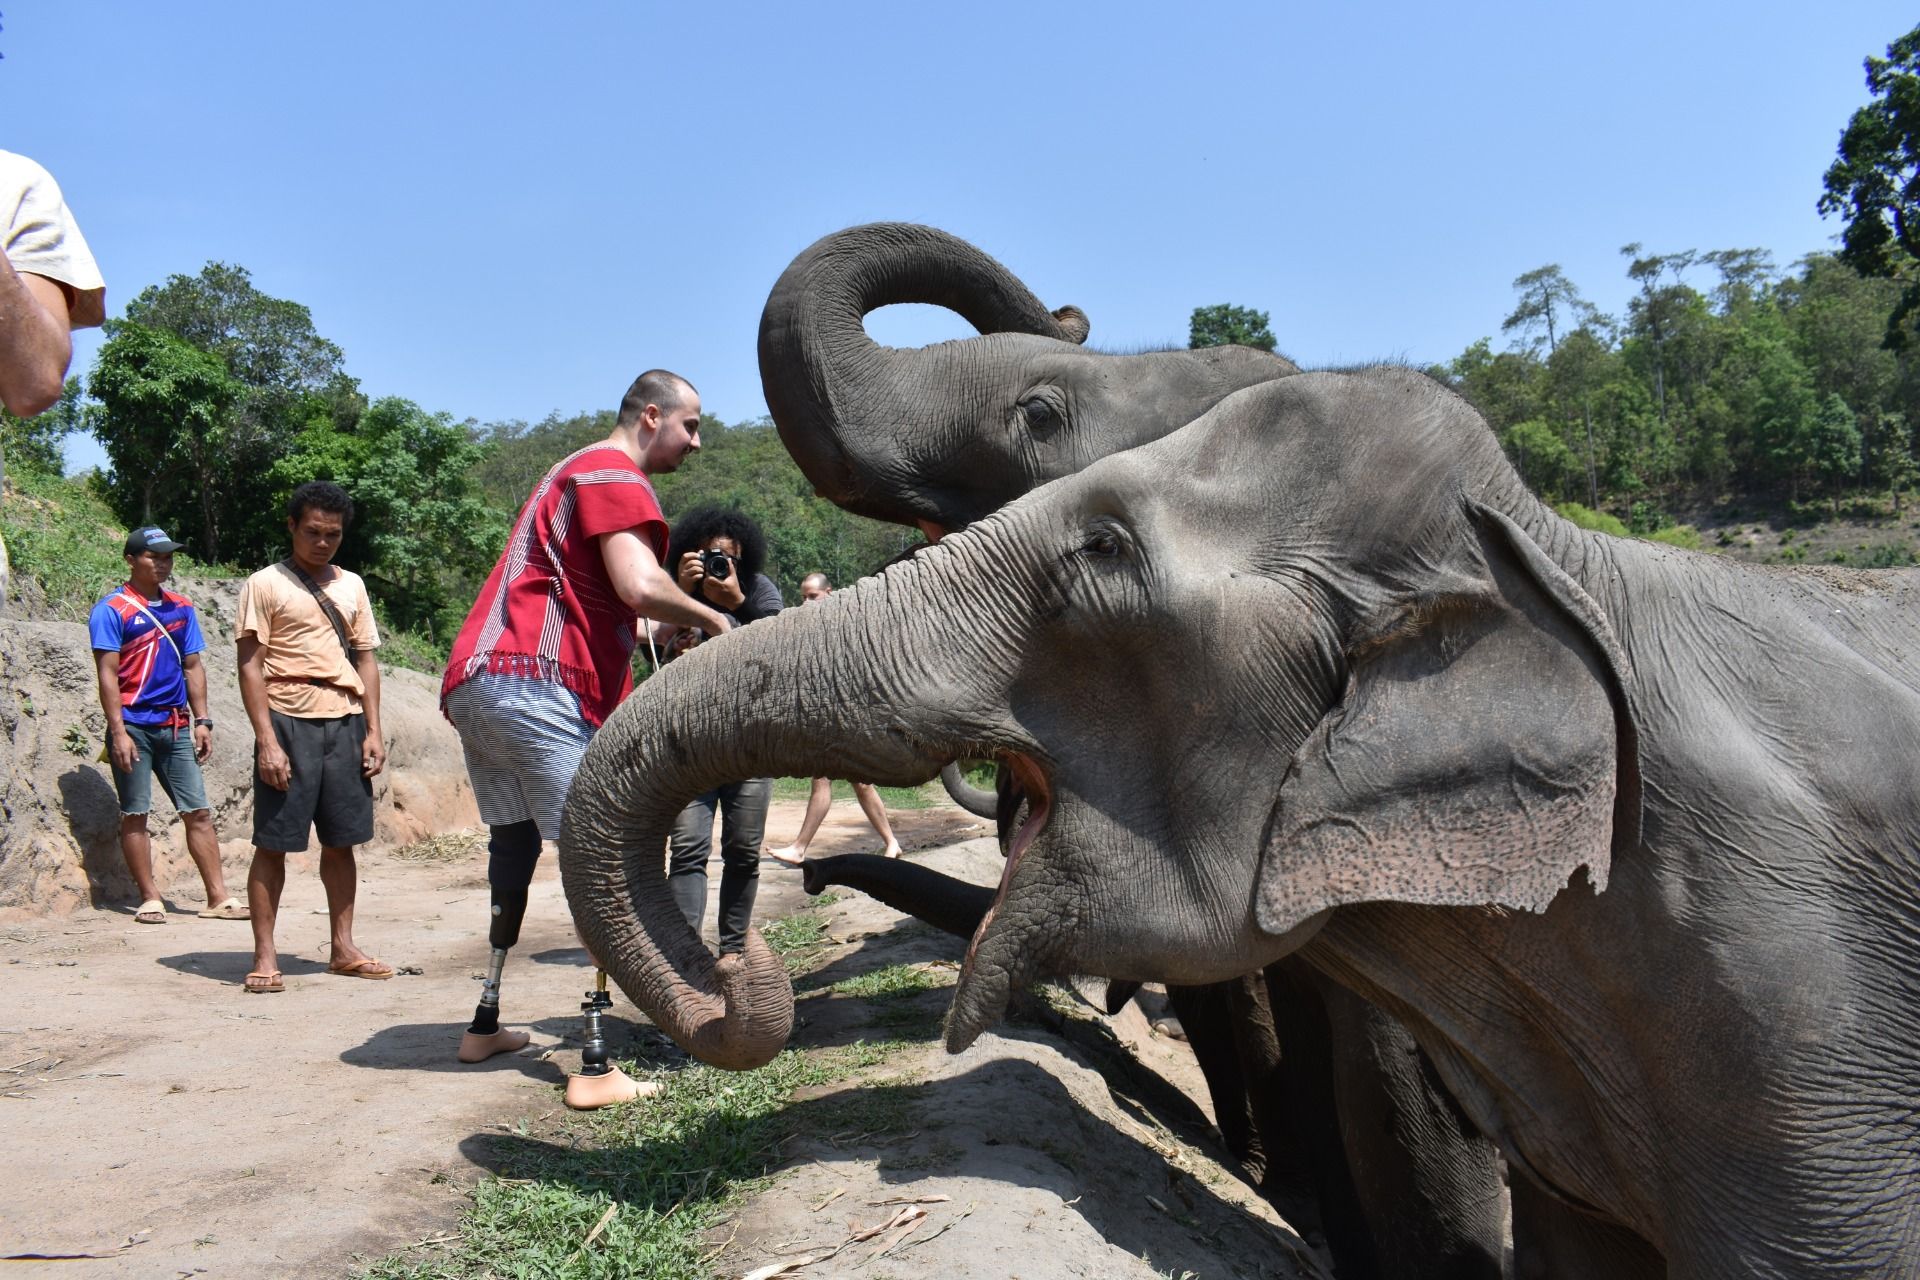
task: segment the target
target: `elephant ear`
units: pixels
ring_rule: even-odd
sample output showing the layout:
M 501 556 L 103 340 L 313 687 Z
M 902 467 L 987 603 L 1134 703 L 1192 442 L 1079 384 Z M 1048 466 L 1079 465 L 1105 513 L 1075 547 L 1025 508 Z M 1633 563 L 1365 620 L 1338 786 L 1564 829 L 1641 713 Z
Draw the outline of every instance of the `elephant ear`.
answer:
M 1380 901 L 1441 905 L 1498 905 L 1542 911 L 1582 865 L 1595 892 L 1605 888 L 1613 854 L 1638 844 L 1641 787 L 1628 662 L 1598 605 L 1506 516 L 1478 504 L 1468 506 L 1487 574 L 1473 587 L 1447 593 L 1403 615 L 1351 655 L 1347 693 L 1302 746 L 1283 785 L 1259 872 L 1257 918 L 1262 930 L 1278 935 L 1316 913 L 1341 904 Z

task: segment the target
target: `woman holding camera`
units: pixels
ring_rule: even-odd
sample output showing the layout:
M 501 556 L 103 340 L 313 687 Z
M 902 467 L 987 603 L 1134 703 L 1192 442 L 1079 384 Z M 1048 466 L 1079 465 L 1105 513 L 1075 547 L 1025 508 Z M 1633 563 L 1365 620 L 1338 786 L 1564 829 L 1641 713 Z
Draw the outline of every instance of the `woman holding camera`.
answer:
M 680 909 L 697 932 L 704 915 L 716 810 L 722 822 L 721 852 L 723 867 L 719 895 L 719 950 L 723 954 L 742 952 L 757 890 L 759 860 L 773 779 L 757 778 L 723 785 L 695 798 L 680 815 L 670 838 L 669 886 Z M 682 516 L 673 527 L 668 556 L 682 591 L 727 615 L 736 627 L 779 612 L 784 602 L 776 585 L 760 572 L 765 560 L 765 538 L 756 523 L 742 513 L 713 506 L 700 506 Z M 661 636 L 667 660 L 704 639 L 698 630 L 672 628 Z

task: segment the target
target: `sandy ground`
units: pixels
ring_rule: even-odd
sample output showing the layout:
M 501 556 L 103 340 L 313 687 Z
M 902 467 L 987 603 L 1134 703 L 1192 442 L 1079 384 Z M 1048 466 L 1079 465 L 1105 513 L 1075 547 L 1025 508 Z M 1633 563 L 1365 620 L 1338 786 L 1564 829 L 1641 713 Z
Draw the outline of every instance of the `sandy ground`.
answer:
M 0 1007 L 0 1257 L 61 1256 L 68 1261 L 11 1261 L 9 1273 L 72 1276 L 333 1276 L 447 1228 L 504 1143 L 552 1124 L 564 1071 L 578 1064 L 577 1007 L 589 975 L 569 924 L 552 858 L 545 857 L 505 986 L 505 1021 L 533 1030 L 530 1050 L 474 1067 L 457 1064 L 453 1052 L 479 992 L 487 904 L 483 853 L 449 862 L 412 862 L 378 851 L 362 856 L 359 942 L 386 961 L 418 970 L 381 983 L 326 974 L 324 897 L 311 868 L 289 876 L 280 932 L 286 993 L 248 996 L 237 985 L 249 962 L 247 925 L 174 914 L 166 927 L 137 927 L 125 913 L 85 911 L 54 921 L 0 926 L 6 996 Z M 928 1206 L 955 1219 L 938 1238 L 888 1256 L 878 1272 L 859 1265 L 872 1247 L 816 1262 L 798 1275 L 974 1276 L 1161 1275 L 1297 1275 L 1297 1237 L 1194 1146 L 1208 1140 L 1185 1047 L 1152 1039 L 1136 1012 L 1079 1052 L 1068 1029 L 1012 1023 L 955 1059 L 928 1045 L 899 1069 L 934 1085 L 936 1117 L 908 1144 L 862 1148 L 857 1141 L 787 1152 L 792 1166 L 736 1225 L 715 1265 L 722 1275 L 832 1247 L 872 1202 L 930 1187 L 952 1199 Z M 956 945 L 859 896 L 833 906 L 834 974 L 956 953 Z M 994 873 L 997 856 L 976 819 L 949 807 L 893 814 L 906 847 L 978 879 Z M 1129 1046 L 1148 1066 L 1147 1103 L 1112 1089 L 1095 1067 L 1108 1042 Z M 855 805 L 840 803 L 815 844 L 815 853 L 874 851 L 875 841 Z M 797 874 L 766 866 L 757 915 L 786 915 L 806 903 Z M 833 1012 L 803 980 L 802 1036 L 834 1035 Z M 768 823 L 776 842 L 798 827 L 800 804 L 780 803 Z M 836 1191 L 843 1213 L 810 1208 Z M 621 997 L 617 1018 L 637 1017 Z

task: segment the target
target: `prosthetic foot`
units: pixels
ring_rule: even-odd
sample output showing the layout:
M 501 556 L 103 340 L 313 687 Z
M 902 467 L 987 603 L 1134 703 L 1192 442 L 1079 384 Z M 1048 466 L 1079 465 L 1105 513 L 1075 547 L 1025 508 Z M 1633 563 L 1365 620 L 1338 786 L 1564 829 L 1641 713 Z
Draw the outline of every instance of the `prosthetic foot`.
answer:
M 585 1041 L 580 1072 L 570 1077 L 566 1087 L 564 1101 L 569 1108 L 580 1110 L 597 1109 L 657 1093 L 661 1087 L 655 1082 L 636 1082 L 611 1064 L 601 1020 L 602 1012 L 611 1007 L 605 971 L 596 968 L 596 988 L 588 993 L 581 1007 L 585 1025 Z
M 483 994 L 475 1012 L 474 1021 L 463 1035 L 457 1056 L 461 1063 L 477 1063 L 501 1053 L 514 1052 L 526 1047 L 531 1039 L 526 1031 L 501 1029 L 498 1019 L 500 981 L 508 951 L 506 946 L 495 945 L 491 951 L 488 972 L 483 984 Z M 494 910 L 498 913 L 501 907 L 496 902 Z
M 526 1047 L 531 1038 L 525 1031 L 501 1029 L 499 1022 L 501 978 L 509 950 L 517 943 L 528 901 L 528 889 L 541 846 L 537 826 L 530 821 L 491 828 L 489 874 L 491 892 L 490 957 L 482 994 L 471 1024 L 462 1037 L 456 1058 L 463 1063 L 477 1063 L 502 1053 L 515 1052 Z

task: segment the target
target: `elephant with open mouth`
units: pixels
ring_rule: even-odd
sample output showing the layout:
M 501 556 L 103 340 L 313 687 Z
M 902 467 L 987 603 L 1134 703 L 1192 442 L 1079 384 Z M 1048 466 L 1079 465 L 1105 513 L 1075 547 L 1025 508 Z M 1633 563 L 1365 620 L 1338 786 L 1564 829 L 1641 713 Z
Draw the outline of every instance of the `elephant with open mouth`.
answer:
M 783 441 L 820 493 L 852 511 L 919 527 L 936 541 L 1047 481 L 1168 433 L 1240 390 L 1299 372 L 1284 358 L 1239 346 L 1115 355 L 1084 348 L 1091 324 L 1075 306 L 1049 311 L 1012 272 L 970 244 L 936 228 L 876 223 L 828 234 L 799 255 L 774 285 L 763 313 L 759 343 L 763 385 Z M 1506 1209 L 1498 1158 L 1467 1124 L 1401 1026 L 1291 957 L 1230 982 L 1168 989 L 1206 1079 L 1222 1139 L 1261 1188 L 1289 1205 L 1305 1174 L 1339 1272 L 1354 1279 L 1471 1280 L 1500 1273 Z M 844 884 L 969 937 L 979 922 L 977 887 L 918 874 L 911 866 L 856 857 L 809 866 L 809 887 Z M 877 307 L 905 301 L 946 306 L 972 322 L 981 336 L 920 349 L 886 348 L 867 336 L 863 318 Z M 995 795 L 969 792 L 950 764 L 941 779 L 962 806 L 999 821 L 1004 849 L 1017 805 L 996 816 Z M 1138 984 L 1114 984 L 1110 1004 Z
M 1771 571 L 1577 530 L 1529 495 L 1477 413 L 1418 374 L 1383 371 L 1286 377 L 1231 396 L 1185 428 L 1039 489 L 872 580 L 696 651 L 649 682 L 609 722 L 587 754 L 568 807 L 559 860 L 576 921 L 625 991 L 679 1042 L 707 1060 L 745 1067 L 777 1053 L 792 1024 L 792 993 L 779 960 L 755 938 L 743 957 L 713 958 L 677 912 L 663 880 L 665 835 L 684 798 L 731 776 L 835 774 L 914 784 L 955 757 L 1009 761 L 1029 805 L 986 919 L 970 944 L 947 1026 L 949 1048 L 970 1045 L 1025 983 L 1072 971 L 1207 984 L 1294 954 L 1405 1021 L 1478 1128 L 1500 1144 L 1529 1213 L 1562 1221 L 1570 1269 L 1621 1276 L 1902 1276 L 1920 1267 L 1920 986 L 1920 798 L 1901 765 L 1920 749 L 1920 574 Z

